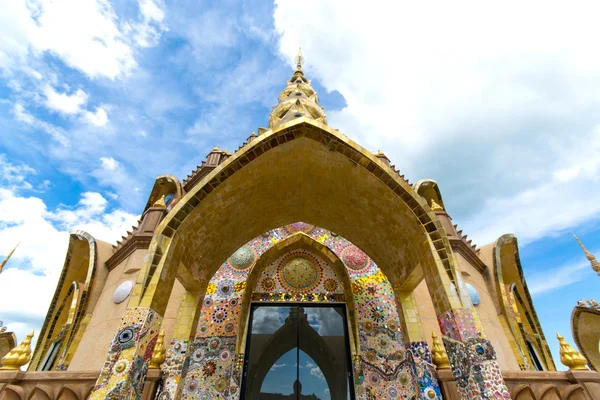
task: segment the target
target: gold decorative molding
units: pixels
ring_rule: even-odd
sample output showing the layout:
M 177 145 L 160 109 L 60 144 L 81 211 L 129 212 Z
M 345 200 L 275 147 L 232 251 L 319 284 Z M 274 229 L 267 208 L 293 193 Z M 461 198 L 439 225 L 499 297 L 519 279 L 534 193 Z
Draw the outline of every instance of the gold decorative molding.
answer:
M 560 347 L 560 358 L 561 362 L 571 370 L 587 370 L 588 368 L 586 367 L 587 361 L 583 356 L 564 340 L 564 337 L 557 332 L 557 337 L 559 341 Z
M 439 340 L 435 332 L 432 332 L 432 336 L 433 342 L 431 354 L 433 363 L 436 365 L 437 369 L 450 369 L 449 359 L 445 350 L 443 346 Z
M 166 350 L 164 344 L 164 334 L 165 336 L 164 330 L 161 330 L 154 348 L 152 356 L 149 364 L 149 368 L 154 369 L 158 369 L 163 362 L 165 361 L 166 357 Z

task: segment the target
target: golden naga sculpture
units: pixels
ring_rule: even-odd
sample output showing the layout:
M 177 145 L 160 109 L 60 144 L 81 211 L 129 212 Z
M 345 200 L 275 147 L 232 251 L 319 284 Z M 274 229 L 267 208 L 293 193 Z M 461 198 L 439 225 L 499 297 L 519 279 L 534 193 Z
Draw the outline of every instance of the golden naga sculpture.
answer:
M 23 342 L 13 349 L 2 358 L 2 367 L 0 367 L 0 370 L 18 370 L 29 362 L 31 358 L 31 342 L 34 335 L 33 329 L 30 334 L 28 334 Z
M 164 330 L 161 330 L 154 348 L 151 360 L 149 364 L 149 368 L 158 369 L 163 362 L 165 361 L 166 357 L 166 350 L 164 344 L 164 334 L 165 336 Z
M 586 367 L 587 361 L 583 356 L 564 340 L 564 337 L 557 332 L 557 337 L 559 341 L 560 347 L 560 358 L 561 362 L 571 370 L 587 370 L 588 368 Z
M 431 202 L 431 210 L 434 211 L 442 211 L 444 210 L 442 206 L 440 206 L 432 197 Z
M 450 369 L 449 359 L 445 350 L 443 346 L 440 341 L 439 341 L 435 332 L 432 332 L 433 344 L 431 354 L 433 363 L 436 365 L 437 369 Z

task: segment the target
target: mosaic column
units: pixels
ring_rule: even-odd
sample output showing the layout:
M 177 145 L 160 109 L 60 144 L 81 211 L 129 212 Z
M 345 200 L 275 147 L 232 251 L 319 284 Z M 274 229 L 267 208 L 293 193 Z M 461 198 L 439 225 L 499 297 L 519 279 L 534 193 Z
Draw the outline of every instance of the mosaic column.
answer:
M 180 398 L 181 396 L 184 368 L 184 364 L 189 347 L 190 339 L 193 335 L 197 323 L 201 308 L 199 305 L 200 297 L 199 293 L 186 292 L 178 312 L 175 330 L 173 334 L 173 338 L 167 351 L 165 362 L 162 364 L 161 369 L 163 373 L 163 386 L 156 399 L 164 400 Z
M 490 341 L 485 338 L 478 315 L 475 309 L 458 308 L 449 310 L 438 317 L 438 321 L 442 332 L 444 345 L 452 368 L 453 375 L 462 398 L 471 400 L 504 399 L 511 399 L 510 394 L 506 386 L 496 359 L 496 353 Z
M 406 344 L 412 355 L 413 361 L 413 370 L 416 380 L 419 392 L 420 399 L 426 400 L 441 399 L 441 392 L 436 375 L 436 369 L 432 362 L 430 350 L 427 343 L 416 304 L 413 292 L 402 292 L 396 291 L 396 296 L 397 300 L 400 305 L 399 315 L 405 337 Z
M 159 329 L 163 318 L 151 308 L 143 307 L 134 308 L 127 308 L 122 318 L 120 328 L 110 346 L 107 359 L 94 388 L 89 398 L 93 400 L 106 399 L 130 399 L 137 400 L 141 399 L 145 382 L 147 369 L 159 334 Z

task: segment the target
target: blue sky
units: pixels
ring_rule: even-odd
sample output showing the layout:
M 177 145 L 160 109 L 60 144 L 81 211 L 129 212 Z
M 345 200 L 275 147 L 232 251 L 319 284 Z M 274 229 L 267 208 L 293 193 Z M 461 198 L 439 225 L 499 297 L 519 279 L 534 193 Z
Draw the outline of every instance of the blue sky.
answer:
M 383 150 L 411 182 L 430 177 L 439 182 L 448 212 L 474 242 L 483 245 L 510 231 L 519 237 L 522 262 L 547 339 L 556 355 L 555 331 L 560 331 L 571 343 L 569 317 L 576 300 L 597 297 L 597 279 L 568 230 L 573 229 L 592 252 L 600 252 L 599 228 L 600 126 L 600 57 L 593 51 L 600 29 L 594 19 L 598 5 L 592 2 L 571 6 L 511 2 L 489 6 L 469 1 L 429 9 L 424 4 L 398 3 L 393 9 L 368 3 L 350 6 L 333 1 L 280 2 L 246 1 L 199 2 L 191 1 L 17 0 L 0 4 L 0 254 L 7 254 L 19 240 L 21 244 L 0 280 L 0 318 L 22 338 L 28 329 L 40 327 L 64 259 L 69 231 L 80 228 L 113 243 L 138 219 L 156 175 L 169 173 L 184 179 L 215 145 L 234 151 L 257 126 L 266 126 L 269 112 L 290 73 L 294 54 L 301 45 L 307 61 L 305 69 L 327 112 L 329 124 L 372 151 Z

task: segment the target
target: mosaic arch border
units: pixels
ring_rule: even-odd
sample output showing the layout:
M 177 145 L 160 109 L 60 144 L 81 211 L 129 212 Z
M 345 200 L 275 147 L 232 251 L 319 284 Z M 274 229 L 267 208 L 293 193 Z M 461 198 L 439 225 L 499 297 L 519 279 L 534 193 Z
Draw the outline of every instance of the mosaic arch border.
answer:
M 518 277 L 518 281 L 514 283 L 522 287 L 525 297 L 528 315 L 523 316 L 532 320 L 535 331 L 531 333 L 539 336 L 542 348 L 537 350 L 542 350 L 544 367 L 551 371 L 556 370 L 547 341 L 543 332 L 528 289 L 520 261 L 518 242 L 517 238 L 512 234 L 506 234 L 498 238 L 493 247 L 493 260 L 494 272 L 496 279 L 496 289 L 499 303 L 507 319 L 509 331 L 505 332 L 508 336 L 512 335 L 517 341 L 518 348 L 514 348 L 512 341 L 511 346 L 517 359 L 524 357 L 531 363 L 527 348 L 525 346 L 525 333 L 522 327 L 518 325 L 515 319 L 510 317 L 512 314 L 512 302 L 509 298 L 504 281 L 503 273 L 506 268 L 515 268 Z M 510 265 L 504 265 L 502 261 L 502 251 L 509 248 L 515 256 L 510 259 Z
M 252 295 L 264 270 L 273 262 L 287 253 L 299 249 L 303 249 L 311 251 L 322 257 L 336 274 L 342 283 L 344 293 L 350 338 L 351 353 L 355 355 L 358 344 L 358 327 L 355 302 L 350 278 L 344 264 L 334 252 L 322 243 L 302 232 L 297 232 L 278 242 L 264 252 L 255 262 L 251 268 L 246 281 L 246 288 L 241 303 L 241 310 L 236 346 L 236 354 L 244 353 L 246 345 L 249 313 Z
M 164 284 L 164 276 L 170 274 L 163 269 L 178 267 L 169 265 L 173 256 L 173 241 L 179 228 L 189 215 L 218 187 L 226 183 L 228 178 L 270 150 L 287 142 L 303 137 L 319 142 L 330 150 L 341 154 L 357 167 L 363 168 L 386 186 L 395 194 L 397 199 L 406 205 L 420 224 L 418 228 L 424 239 L 429 241 L 432 249 L 451 283 L 457 284 L 458 271 L 452 256 L 451 246 L 443 228 L 436 215 L 419 195 L 390 167 L 378 159 L 374 155 L 329 126 L 301 117 L 283 124 L 272 130 L 267 131 L 240 149 L 209 174 L 188 193 L 184 196 L 158 227 L 145 259 L 143 268 L 130 299 L 129 307 L 149 307 L 161 312 L 166 300 L 163 294 L 155 295 L 160 280 Z M 457 296 L 449 296 L 449 291 L 436 291 L 434 301 L 439 315 L 451 309 L 463 307 L 460 300 Z M 438 270 L 436 257 L 431 254 L 425 256 L 433 269 Z M 208 281 L 201 283 L 208 285 Z
M 84 241 L 88 243 L 89 249 L 89 260 L 87 270 L 86 278 L 81 289 L 80 298 L 76 310 L 71 310 L 74 314 L 74 321 L 71 325 L 69 332 L 65 332 L 66 337 L 65 346 L 59 350 L 59 354 L 67 353 L 73 354 L 78 344 L 73 342 L 84 316 L 83 313 L 87 304 L 88 293 L 93 283 L 97 265 L 97 246 L 95 238 L 87 232 L 81 230 L 77 230 L 70 233 L 69 238 L 69 243 L 62 271 L 51 304 L 40 333 L 39 338 L 32 356 L 32 361 L 28 367 L 29 371 L 37 370 L 51 342 L 52 337 L 55 331 L 49 331 L 50 324 L 54 317 L 57 310 L 61 309 L 56 307 L 62 303 L 60 294 L 64 287 L 66 277 L 71 265 L 71 257 L 74 250 L 75 241 Z M 71 294 L 70 293 L 63 296 L 65 298 Z M 70 348 L 73 343 L 74 348 Z

